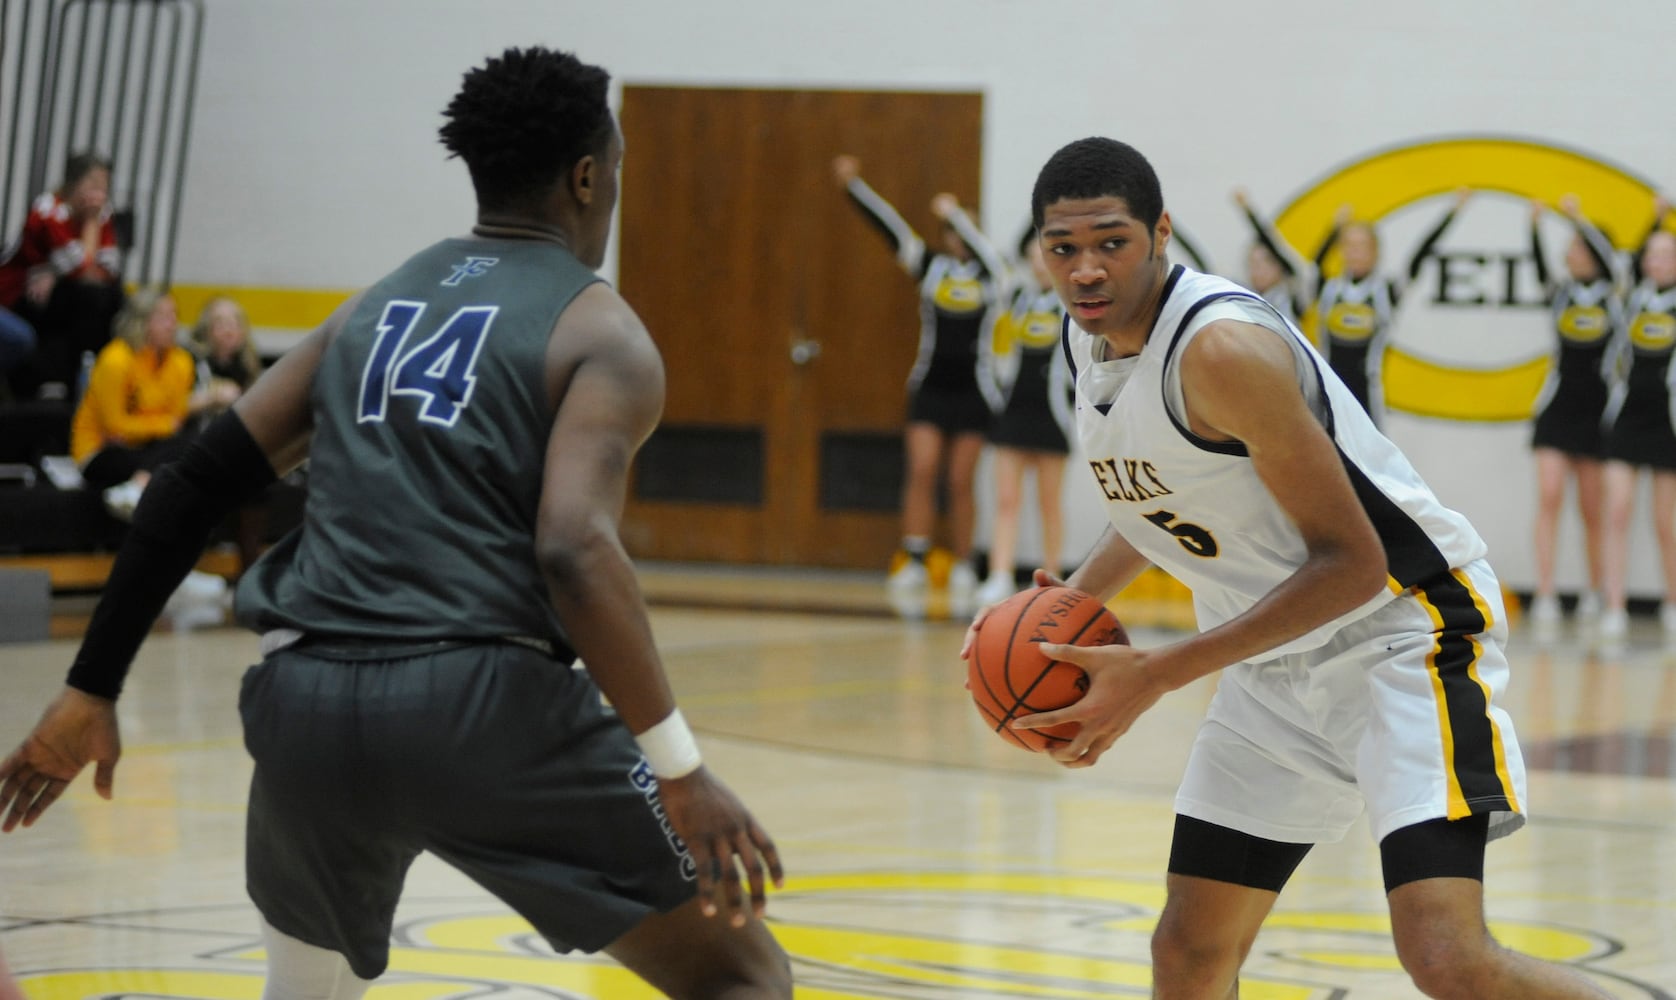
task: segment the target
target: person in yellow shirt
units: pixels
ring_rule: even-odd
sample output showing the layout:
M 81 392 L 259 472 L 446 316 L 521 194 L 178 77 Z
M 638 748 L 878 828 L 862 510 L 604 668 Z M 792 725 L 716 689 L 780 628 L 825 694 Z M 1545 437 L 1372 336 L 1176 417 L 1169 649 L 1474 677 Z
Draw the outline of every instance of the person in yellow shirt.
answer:
M 71 453 L 89 487 L 120 490 L 107 496 L 109 506 L 131 508 L 122 491 L 137 495 L 154 467 L 171 458 L 183 442 L 179 438 L 191 408 L 197 369 L 192 355 L 177 343 L 178 316 L 174 299 L 158 290 L 143 290 L 136 292 L 116 318 L 113 340 L 99 352 L 72 422 Z
M 179 324 L 175 300 L 158 289 L 142 289 L 129 298 L 116 319 L 112 341 L 99 352 L 72 422 L 71 451 L 87 486 L 102 489 L 106 508 L 121 520 L 130 518 L 153 469 L 179 456 L 193 435 L 187 418 L 211 402 L 209 395 L 194 392 L 197 376 L 196 360 L 177 340 Z M 164 607 L 178 629 L 221 622 L 226 582 L 215 575 L 193 571 Z

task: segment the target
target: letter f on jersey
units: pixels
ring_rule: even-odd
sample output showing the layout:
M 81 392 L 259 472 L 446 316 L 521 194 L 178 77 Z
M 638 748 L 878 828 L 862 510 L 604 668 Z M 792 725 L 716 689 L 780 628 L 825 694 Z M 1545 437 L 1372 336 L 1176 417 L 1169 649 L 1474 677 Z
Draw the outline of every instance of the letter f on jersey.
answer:
M 467 256 L 463 262 L 452 265 L 453 273 L 440 283 L 444 286 L 458 286 L 466 277 L 475 277 L 486 273 L 487 269 L 498 263 L 498 258 L 471 256 Z

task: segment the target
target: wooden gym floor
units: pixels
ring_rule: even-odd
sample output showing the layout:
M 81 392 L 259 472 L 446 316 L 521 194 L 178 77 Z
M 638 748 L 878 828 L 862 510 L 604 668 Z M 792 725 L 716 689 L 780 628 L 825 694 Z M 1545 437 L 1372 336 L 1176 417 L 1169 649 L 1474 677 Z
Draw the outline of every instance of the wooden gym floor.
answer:
M 1213 688 L 1208 680 L 1167 697 L 1095 768 L 1074 773 L 1004 744 L 980 725 L 962 687 L 958 624 L 901 624 L 884 613 L 879 575 L 790 574 L 653 567 L 644 577 L 658 637 L 682 704 L 714 768 L 749 802 L 780 844 L 791 877 L 769 910 L 806 998 L 1103 998 L 1147 995 L 1147 940 L 1162 898 L 1173 789 L 1193 730 Z M 151 637 L 120 706 L 125 746 L 113 803 L 97 800 L 84 776 L 37 828 L 0 839 L 0 945 L 33 1000 L 128 996 L 256 1000 L 262 961 L 241 871 L 244 794 L 249 771 L 234 703 L 241 672 L 255 654 L 255 637 L 232 628 Z M 1488 854 L 1488 910 L 1502 942 L 1580 968 L 1616 998 L 1671 998 L 1676 972 L 1676 662 L 1650 623 L 1640 623 L 1625 648 L 1603 653 L 1569 633 L 1544 644 L 1516 630 L 1512 708 L 1531 767 L 1531 824 Z M 653 995 L 607 961 L 550 955 L 496 901 L 446 867 L 422 858 L 409 879 L 390 971 L 370 995 L 375 1000 L 423 1000 L 484 995 L 625 1000 Z M 1341 844 L 1317 847 L 1283 895 L 1247 966 L 1243 998 L 1413 998 L 1389 946 L 1377 856 L 1363 825 Z M 60 683 L 75 641 L 0 647 L 0 744 L 10 750 Z M 1168 641 L 1180 609 L 1118 604 L 1139 645 Z

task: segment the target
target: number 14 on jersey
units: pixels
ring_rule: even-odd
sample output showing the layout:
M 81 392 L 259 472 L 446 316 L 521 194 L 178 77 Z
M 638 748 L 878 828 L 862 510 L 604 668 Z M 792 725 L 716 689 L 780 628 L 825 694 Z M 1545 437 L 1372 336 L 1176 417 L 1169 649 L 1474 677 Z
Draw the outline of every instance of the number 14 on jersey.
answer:
M 393 300 L 387 303 L 378 323 L 378 335 L 362 374 L 358 422 L 383 422 L 393 397 L 413 397 L 418 399 L 420 421 L 451 428 L 469 402 L 476 380 L 473 372 L 484 340 L 499 308 L 495 306 L 471 306 L 459 308 L 429 336 L 408 347 L 420 327 L 427 304 L 415 301 Z

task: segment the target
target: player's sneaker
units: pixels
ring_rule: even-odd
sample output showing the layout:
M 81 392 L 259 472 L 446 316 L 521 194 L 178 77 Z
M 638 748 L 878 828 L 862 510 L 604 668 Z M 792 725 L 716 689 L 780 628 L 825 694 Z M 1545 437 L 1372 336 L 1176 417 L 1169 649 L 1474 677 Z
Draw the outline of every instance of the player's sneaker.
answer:
M 917 620 L 924 618 L 928 601 L 929 575 L 927 568 L 922 562 L 910 559 L 889 576 L 887 583 L 887 597 L 894 611 L 902 618 Z
M 977 600 L 980 606 L 992 605 L 1003 601 L 1017 592 L 1018 588 L 1012 574 L 997 572 L 990 575 L 977 592 Z
M 976 613 L 978 602 L 978 580 L 975 572 L 969 563 L 964 560 L 955 562 L 950 568 L 948 582 L 948 604 L 950 617 L 956 619 L 969 618 Z
M 1602 604 L 1599 594 L 1593 590 L 1586 590 L 1580 593 L 1575 609 L 1575 616 L 1580 620 L 1595 620 L 1600 616 L 1602 609 Z

